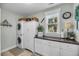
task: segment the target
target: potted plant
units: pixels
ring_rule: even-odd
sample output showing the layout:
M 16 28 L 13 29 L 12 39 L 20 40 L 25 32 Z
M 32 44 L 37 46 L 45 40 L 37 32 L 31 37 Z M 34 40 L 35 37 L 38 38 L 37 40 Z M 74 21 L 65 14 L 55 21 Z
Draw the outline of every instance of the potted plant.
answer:
M 42 25 L 39 25 L 37 28 L 38 32 L 38 36 L 43 36 L 44 28 Z

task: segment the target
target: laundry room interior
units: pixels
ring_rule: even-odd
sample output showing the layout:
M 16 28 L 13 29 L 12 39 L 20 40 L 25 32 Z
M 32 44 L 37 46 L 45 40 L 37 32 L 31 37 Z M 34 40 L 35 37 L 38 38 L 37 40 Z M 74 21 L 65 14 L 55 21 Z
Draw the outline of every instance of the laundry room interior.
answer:
M 0 3 L 0 55 L 3 56 L 79 56 L 79 4 L 77 3 Z

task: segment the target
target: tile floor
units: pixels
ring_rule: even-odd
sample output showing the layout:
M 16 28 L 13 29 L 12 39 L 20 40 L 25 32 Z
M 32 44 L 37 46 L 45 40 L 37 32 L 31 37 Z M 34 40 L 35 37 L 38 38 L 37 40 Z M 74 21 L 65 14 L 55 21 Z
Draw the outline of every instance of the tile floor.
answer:
M 5 52 L 1 53 L 1 56 L 32 56 L 33 53 L 31 51 L 23 49 L 18 48 L 14 48 Z

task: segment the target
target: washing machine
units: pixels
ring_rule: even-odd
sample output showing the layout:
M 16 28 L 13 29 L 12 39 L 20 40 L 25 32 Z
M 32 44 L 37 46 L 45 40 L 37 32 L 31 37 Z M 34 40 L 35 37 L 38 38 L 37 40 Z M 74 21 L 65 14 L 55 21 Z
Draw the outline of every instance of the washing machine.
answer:
M 23 43 L 22 38 L 18 36 L 17 39 L 17 47 L 19 48 L 23 48 Z
M 23 21 L 19 21 L 17 25 L 17 47 L 19 48 L 23 48 L 23 27 L 25 22 Z

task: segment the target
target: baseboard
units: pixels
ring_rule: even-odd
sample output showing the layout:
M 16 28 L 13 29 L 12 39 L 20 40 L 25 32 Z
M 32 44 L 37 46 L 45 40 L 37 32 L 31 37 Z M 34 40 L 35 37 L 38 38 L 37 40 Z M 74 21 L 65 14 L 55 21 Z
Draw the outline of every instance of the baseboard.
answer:
M 12 46 L 8 48 L 2 50 L 1 53 L 9 50 L 16 47 L 16 45 Z
M 35 55 L 40 56 L 44 56 L 42 54 L 35 52 Z

